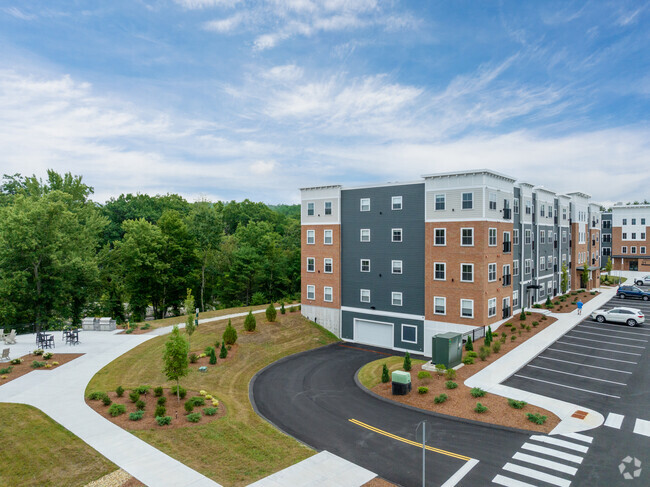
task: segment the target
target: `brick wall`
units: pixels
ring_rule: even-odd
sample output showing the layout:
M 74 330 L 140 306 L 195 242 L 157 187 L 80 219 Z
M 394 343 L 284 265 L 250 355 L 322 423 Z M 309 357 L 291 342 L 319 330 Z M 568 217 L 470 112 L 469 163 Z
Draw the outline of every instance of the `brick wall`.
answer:
M 302 225 L 301 233 L 301 303 L 331 308 L 340 308 L 341 302 L 340 296 L 341 284 L 340 280 L 341 272 L 340 243 L 340 225 Z M 324 302 L 324 289 L 327 285 L 333 288 L 333 302 Z M 333 273 L 324 273 L 324 258 L 333 258 Z M 332 245 L 324 245 L 324 230 L 332 230 L 333 238 Z M 315 257 L 315 272 L 307 272 L 307 257 Z M 315 285 L 315 300 L 307 300 L 307 285 Z M 307 244 L 307 230 L 315 230 L 315 244 Z

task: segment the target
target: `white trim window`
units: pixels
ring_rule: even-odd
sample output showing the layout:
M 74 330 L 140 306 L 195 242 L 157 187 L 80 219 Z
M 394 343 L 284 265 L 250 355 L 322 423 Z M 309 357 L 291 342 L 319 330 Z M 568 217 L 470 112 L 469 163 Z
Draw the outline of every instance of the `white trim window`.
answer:
M 446 246 L 446 228 L 435 228 L 434 231 L 434 246 Z
M 331 287 L 324 287 L 324 301 L 327 302 L 332 302 L 333 300 L 333 288 Z
M 391 263 L 392 274 L 402 274 L 403 272 L 403 264 L 402 260 L 392 260 Z
M 468 263 L 461 263 L 461 282 L 474 282 L 473 276 L 474 274 L 474 264 Z
M 496 210 L 497 208 L 497 194 L 494 192 L 490 192 L 489 195 L 489 201 L 488 208 L 491 210 Z
M 474 246 L 474 229 L 475 228 L 472 227 L 468 228 L 461 228 L 461 246 Z
M 331 258 L 324 258 L 324 273 L 333 273 L 333 259 Z
M 315 212 L 315 206 L 314 202 L 308 202 L 307 205 L 307 215 L 310 216 L 314 216 Z
M 332 245 L 333 243 L 333 230 L 329 229 L 325 229 L 327 230 L 324 230 L 324 245 Z
M 366 289 L 360 289 L 360 302 L 365 303 L 370 303 L 371 301 L 371 297 L 370 290 Z
M 497 277 L 497 264 L 495 263 L 489 263 L 488 266 L 488 282 L 492 282 L 496 281 Z
M 552 295 L 553 289 L 553 283 L 552 281 L 548 281 L 547 284 L 547 294 Z
M 525 229 L 525 241 L 524 239 L 525 245 L 530 245 L 531 243 L 531 230 L 529 229 Z
M 315 230 L 307 230 L 307 244 L 310 245 L 314 245 L 315 243 Z
M 361 198 L 360 201 L 360 211 L 365 212 L 371 211 L 370 210 L 370 198 Z
M 543 256 L 542 255 L 539 259 L 539 269 L 540 271 L 544 271 L 546 269 L 545 262 L 545 257 Z
M 497 228 L 489 228 L 488 243 L 489 246 L 496 246 L 497 244 Z
M 327 215 L 332 215 L 332 202 L 330 201 L 325 201 L 324 206 L 324 214 Z
M 517 198 L 515 198 L 513 202 L 513 208 L 514 214 L 519 214 L 519 199 Z
M 474 318 L 474 301 L 470 299 L 460 299 L 460 316 L 464 318 Z
M 513 232 L 513 245 L 515 246 L 519 246 L 519 231 L 518 229 L 514 229 Z
M 307 299 L 310 300 L 315 300 L 315 286 L 313 285 L 307 285 Z
M 444 211 L 446 208 L 446 194 L 444 193 L 442 194 L 435 194 L 434 199 L 435 197 L 434 210 L 437 211 Z
M 519 305 L 519 294 L 518 290 L 515 290 L 514 289 L 512 298 L 513 308 L 517 308 Z
M 510 278 L 510 264 L 506 264 L 502 266 L 502 269 L 504 280 L 507 281 L 502 284 L 507 285 L 511 282 L 507 279 Z
M 542 229 L 542 231 L 540 231 L 540 244 L 545 244 L 546 242 L 545 233 Z
M 392 231 L 392 242 L 398 242 L 398 243 L 403 241 L 402 239 L 403 237 L 401 228 L 393 228 Z
M 470 209 L 469 210 L 473 209 L 473 193 L 471 192 L 466 192 L 462 193 L 462 204 L 461 208 L 464 210 Z
M 495 298 L 490 298 L 488 301 L 488 317 L 492 317 L 496 316 L 496 305 L 497 299 Z
M 513 263 L 513 276 L 518 276 L 519 274 L 519 260 L 514 260 Z
M 311 257 L 307 257 L 307 261 L 306 268 L 307 272 L 315 272 L 315 258 Z
M 392 205 L 392 210 L 402 210 L 403 206 L 403 200 L 402 196 L 393 196 L 391 201 Z
M 566 243 L 567 241 L 567 234 L 566 230 L 563 230 L 562 233 L 562 243 Z
M 437 296 L 435 297 L 434 298 L 434 314 L 439 315 L 446 315 L 446 297 L 441 297 Z
M 540 212 L 540 216 L 543 217 L 545 216 L 545 206 L 544 204 L 540 204 L 539 208 Z
M 417 326 L 413 325 L 405 324 L 401 324 L 401 341 L 407 343 L 417 343 Z M 405 331 L 407 332 L 405 335 Z
M 532 259 L 525 259 L 524 274 L 527 275 L 531 274 L 532 266 Z
M 527 215 L 531 215 L 532 213 L 532 201 L 530 200 L 525 200 L 525 214 Z
M 641 246 L 640 249 L 640 254 L 646 254 L 646 248 L 645 246 Z
M 631 254 L 636 254 L 636 246 L 631 246 Z
M 391 304 L 394 306 L 400 306 L 400 308 L 403 304 L 403 296 L 402 292 L 392 292 L 391 295 Z
M 371 233 L 370 229 L 360 229 L 360 242 L 370 242 L 371 240 Z
M 360 272 L 370 272 L 371 270 L 371 263 L 370 259 L 360 259 Z
M 553 239 L 553 232 L 552 230 L 548 230 L 547 233 L 547 239 L 548 243 L 552 243 Z
M 434 263 L 434 280 L 438 280 L 442 281 L 446 280 L 446 263 L 441 262 L 438 262 Z

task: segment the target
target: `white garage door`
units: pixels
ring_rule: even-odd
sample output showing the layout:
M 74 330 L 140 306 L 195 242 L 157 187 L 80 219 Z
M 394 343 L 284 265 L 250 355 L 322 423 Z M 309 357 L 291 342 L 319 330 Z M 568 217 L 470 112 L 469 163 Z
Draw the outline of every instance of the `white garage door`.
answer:
M 356 342 L 380 347 L 389 348 L 393 348 L 393 327 L 391 323 L 378 322 L 358 319 L 355 319 L 355 333 L 354 337 Z

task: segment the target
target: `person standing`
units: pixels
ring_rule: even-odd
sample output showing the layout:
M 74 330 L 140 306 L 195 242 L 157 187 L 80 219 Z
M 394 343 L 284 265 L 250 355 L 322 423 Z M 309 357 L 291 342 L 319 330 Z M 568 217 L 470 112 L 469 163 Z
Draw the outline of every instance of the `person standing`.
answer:
M 581 315 L 583 306 L 583 303 L 581 299 L 579 299 L 577 303 L 577 314 L 580 315 Z

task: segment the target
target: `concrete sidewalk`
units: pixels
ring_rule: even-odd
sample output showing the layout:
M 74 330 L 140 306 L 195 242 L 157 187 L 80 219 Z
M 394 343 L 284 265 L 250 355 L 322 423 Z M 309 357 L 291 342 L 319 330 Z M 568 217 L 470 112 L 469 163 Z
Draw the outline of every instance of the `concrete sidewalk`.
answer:
M 469 387 L 479 387 L 492 394 L 523 401 L 544 408 L 555 414 L 560 418 L 560 422 L 550 434 L 563 434 L 579 432 L 595 428 L 604 423 L 604 417 L 599 412 L 577 405 L 500 384 L 522 368 L 575 326 L 589 314 L 602 306 L 616 294 L 616 288 L 601 288 L 599 295 L 584 304 L 582 315 L 577 315 L 577 310 L 570 313 L 550 313 L 557 321 L 465 381 L 465 385 Z M 584 421 L 570 416 L 578 410 L 589 412 Z

